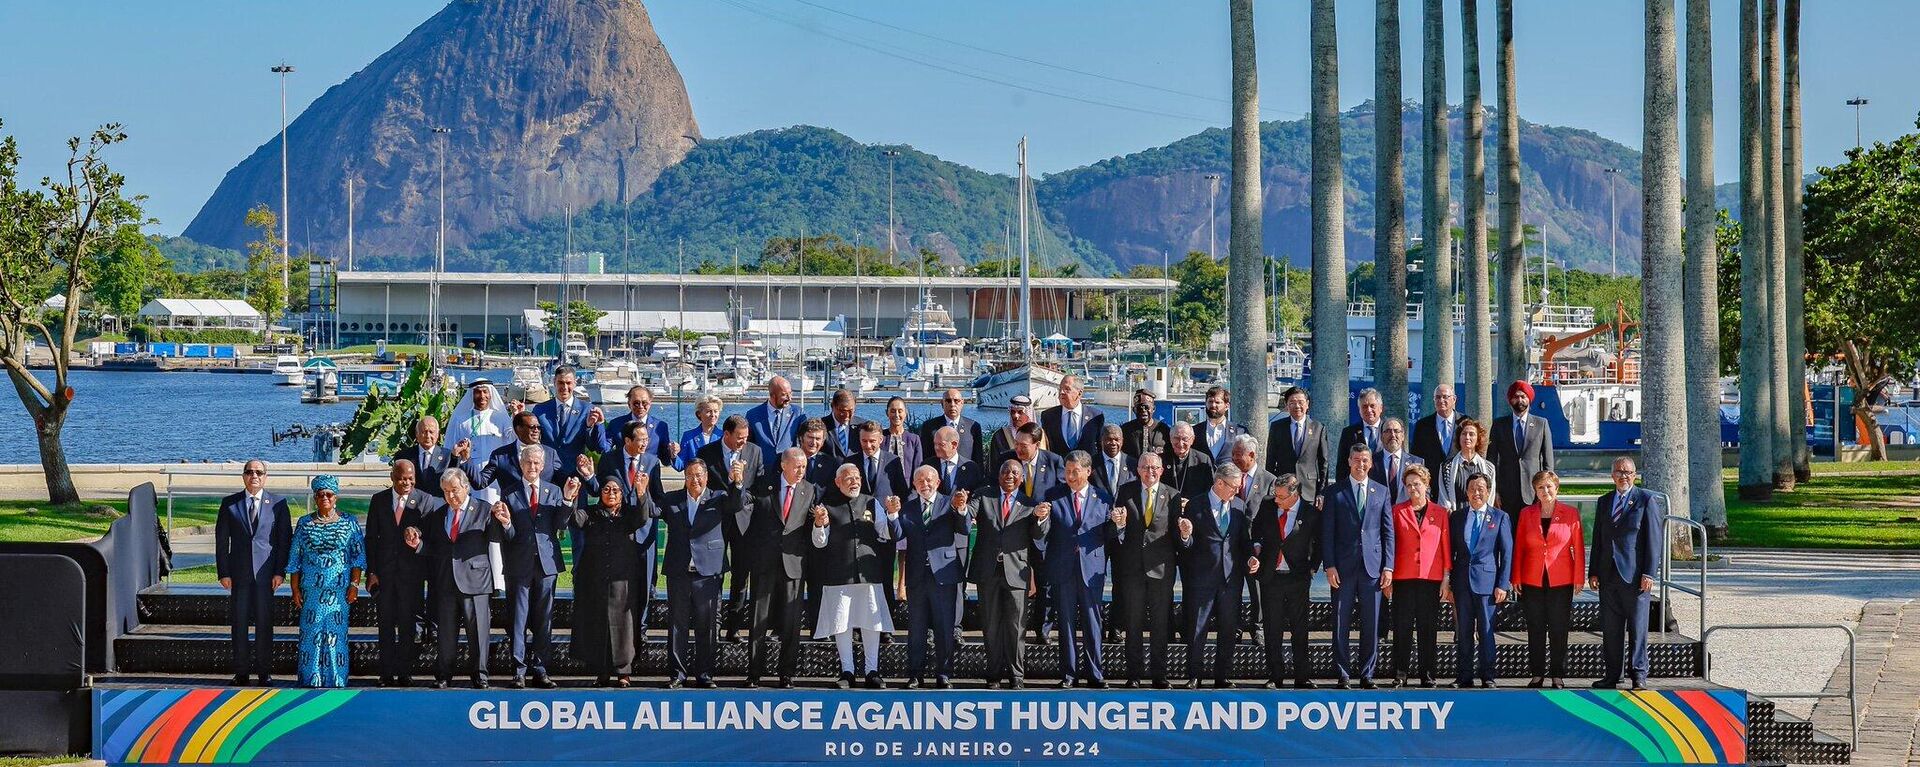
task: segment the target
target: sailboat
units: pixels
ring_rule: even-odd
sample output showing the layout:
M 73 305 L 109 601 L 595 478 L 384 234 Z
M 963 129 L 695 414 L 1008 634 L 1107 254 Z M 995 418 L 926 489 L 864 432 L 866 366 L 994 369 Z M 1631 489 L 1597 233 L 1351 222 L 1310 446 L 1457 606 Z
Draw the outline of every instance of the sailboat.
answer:
M 1021 254 L 1020 325 L 1017 341 L 1020 352 L 1019 360 L 1011 361 L 990 372 L 976 383 L 976 400 L 982 408 L 1008 409 L 1014 397 L 1023 395 L 1029 398 L 1034 408 L 1046 408 L 1059 404 L 1059 388 L 1065 375 L 1061 371 L 1034 362 L 1032 353 L 1033 345 L 1030 278 L 1031 254 L 1029 224 L 1029 210 L 1032 203 L 1032 187 L 1027 166 L 1027 140 L 1024 136 L 1018 144 L 1018 168 L 1019 230 Z

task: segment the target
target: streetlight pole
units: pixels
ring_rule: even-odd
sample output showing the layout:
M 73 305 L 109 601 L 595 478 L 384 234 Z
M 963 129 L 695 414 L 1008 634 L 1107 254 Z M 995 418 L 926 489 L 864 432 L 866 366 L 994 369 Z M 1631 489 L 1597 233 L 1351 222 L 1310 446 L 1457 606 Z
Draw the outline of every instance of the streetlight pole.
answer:
M 900 153 L 896 150 L 885 150 L 884 154 L 888 159 L 888 225 L 887 242 L 889 265 L 897 265 L 897 260 L 895 246 L 895 216 L 894 193 L 895 162 Z
M 281 158 L 281 201 L 280 218 L 282 226 L 282 298 L 287 307 L 291 307 L 290 288 L 290 237 L 288 177 L 288 150 L 286 142 L 287 115 L 286 98 L 286 76 L 295 71 L 293 66 L 282 63 L 271 68 L 270 71 L 280 76 L 280 112 L 281 128 L 280 132 Z
M 1218 181 L 1221 177 L 1217 174 L 1207 174 L 1203 177 L 1209 182 L 1209 241 L 1208 254 L 1209 258 L 1215 258 L 1216 204 Z
M 1617 264 L 1617 241 L 1618 227 L 1616 193 L 1614 179 L 1610 177 L 1608 181 L 1609 205 L 1610 215 L 1609 219 L 1610 237 L 1610 274 L 1614 277 L 1618 277 Z M 1610 176 L 1617 176 L 1620 171 L 1616 168 L 1604 168 L 1604 172 Z
M 437 350 L 440 319 L 440 277 L 445 267 L 446 213 L 446 197 L 445 193 L 447 137 L 451 134 L 449 128 L 437 126 L 430 129 L 438 140 L 438 177 L 439 217 L 435 264 L 430 295 L 431 318 L 428 329 L 429 357 L 430 364 L 437 364 Z
M 1845 101 L 1846 105 L 1853 107 L 1856 114 L 1856 150 L 1862 146 L 1861 135 L 1861 111 L 1863 107 L 1869 104 L 1869 99 L 1862 97 L 1856 97 Z

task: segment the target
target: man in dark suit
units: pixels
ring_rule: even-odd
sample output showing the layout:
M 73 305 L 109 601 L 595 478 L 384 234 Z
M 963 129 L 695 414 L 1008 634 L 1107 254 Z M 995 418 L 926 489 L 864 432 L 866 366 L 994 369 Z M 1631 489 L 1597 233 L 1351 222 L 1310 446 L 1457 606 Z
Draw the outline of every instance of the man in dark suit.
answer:
M 1422 459 L 1407 452 L 1404 425 L 1398 418 L 1383 419 L 1380 431 L 1380 448 L 1374 454 L 1370 479 L 1386 488 L 1391 506 L 1406 501 L 1407 495 L 1403 483 L 1403 478 L 1407 469 L 1413 466 L 1424 466 Z
M 1433 399 L 1434 411 L 1419 419 L 1414 425 L 1411 437 L 1412 453 L 1421 460 L 1424 465 L 1437 474 L 1439 468 L 1445 465 L 1453 453 L 1459 424 L 1464 417 L 1456 410 L 1457 399 L 1452 385 L 1442 384 L 1434 388 Z M 1436 502 L 1441 494 L 1436 487 Z
M 1099 690 L 1108 687 L 1101 663 L 1103 632 L 1102 606 L 1107 575 L 1107 546 L 1125 523 L 1124 514 L 1113 507 L 1108 496 L 1091 485 L 1092 458 L 1085 450 L 1075 450 L 1066 457 L 1063 482 L 1040 505 L 1048 509 L 1053 520 L 1043 546 L 1044 577 L 1050 587 L 1054 598 L 1062 663 L 1062 689 L 1070 689 L 1084 669 L 1088 685 Z
M 1230 409 L 1230 393 L 1224 386 L 1213 385 L 1205 393 L 1206 420 L 1195 425 L 1196 448 L 1208 454 L 1216 464 L 1231 460 L 1231 441 L 1239 435 L 1247 433 L 1244 426 L 1229 421 Z
M 729 494 L 711 489 L 708 479 L 711 470 L 704 460 L 687 465 L 684 488 L 663 494 L 658 513 L 667 525 L 667 548 L 664 559 L 668 590 L 670 678 L 667 685 L 670 690 L 688 684 L 714 689 L 721 584 L 729 567 L 727 526 L 737 526 L 740 494 Z M 728 482 L 740 488 L 748 485 L 745 466 L 733 466 Z
M 510 514 L 503 549 L 509 612 L 509 642 L 513 669 L 512 688 L 524 689 L 530 675 L 534 686 L 548 690 L 558 686 L 547 675 L 546 663 L 551 657 L 552 615 L 557 574 L 566 570 L 558 540 L 572 520 L 572 512 L 582 484 L 577 477 L 568 477 L 564 489 L 545 482 L 530 484 L 519 493 L 505 495 L 493 506 L 496 513 L 504 508 Z M 520 450 L 521 475 L 532 477 L 543 473 L 544 451 L 528 447 Z M 529 652 L 527 634 L 532 631 L 532 646 Z
M 932 445 L 931 436 L 937 433 L 940 428 L 955 428 L 958 441 L 957 455 L 982 467 L 984 472 L 988 459 L 986 439 L 978 422 L 964 416 L 965 397 L 959 389 L 948 388 L 943 394 L 941 403 L 942 414 L 923 422 L 920 428 L 922 445 Z
M 246 685 L 249 673 L 256 675 L 260 687 L 271 683 L 273 631 L 272 620 L 274 591 L 282 585 L 291 544 L 292 523 L 286 500 L 265 490 L 267 465 L 255 458 L 242 466 L 243 491 L 222 498 L 215 528 L 216 573 L 222 587 L 230 594 L 229 611 L 232 640 L 233 685 Z
M 1173 592 L 1178 563 L 1177 524 L 1183 499 L 1171 486 L 1162 482 L 1163 467 L 1161 455 L 1150 453 L 1140 457 L 1137 480 L 1122 486 L 1114 505 L 1125 512 L 1128 520 L 1119 532 L 1111 558 L 1114 583 L 1114 609 L 1125 633 L 1128 688 L 1138 688 L 1143 665 L 1148 668 L 1155 689 L 1168 689 L 1167 654 L 1173 619 Z M 1151 662 L 1144 652 L 1144 631 L 1152 631 Z
M 721 439 L 698 450 L 696 458 L 707 466 L 710 486 L 716 491 L 729 496 L 738 496 L 763 479 L 767 471 L 764 465 L 765 457 L 751 440 L 751 428 L 746 418 L 737 413 L 723 420 Z M 749 623 L 746 610 L 749 604 L 749 590 L 758 571 L 749 569 L 734 572 L 728 587 L 727 603 L 732 614 L 725 627 L 730 643 L 741 624 Z M 744 477 L 744 484 L 734 484 L 735 464 L 740 464 L 738 475 Z
M 914 492 L 903 502 L 900 517 L 904 543 L 903 562 L 904 601 L 908 604 L 908 689 L 917 689 L 925 682 L 927 641 L 934 644 L 934 687 L 950 689 L 962 586 L 966 571 L 971 520 L 966 510 L 972 494 L 969 488 L 947 493 L 940 488 L 940 469 L 933 465 L 924 465 L 916 469 L 912 481 Z M 936 436 L 951 436 L 955 432 L 944 426 Z
M 438 420 L 427 414 L 416 421 L 412 433 L 414 443 L 396 452 L 393 463 L 406 459 L 413 465 L 416 476 L 416 488 L 433 495 L 439 492 L 439 475 L 455 463 L 451 449 L 440 444 L 441 432 Z
M 1132 462 L 1123 451 L 1123 434 L 1119 425 L 1109 424 L 1102 428 L 1098 451 L 1093 453 L 1092 484 L 1111 498 L 1117 496 L 1119 489 L 1137 478 L 1131 467 Z
M 1208 494 L 1192 501 L 1177 523 L 1182 557 L 1182 577 L 1185 632 L 1187 639 L 1187 689 L 1198 689 L 1202 666 L 1203 645 L 1209 618 L 1213 620 L 1216 638 L 1213 675 L 1215 688 L 1229 688 L 1228 676 L 1239 633 L 1239 615 L 1245 579 L 1250 572 L 1249 516 L 1246 505 L 1236 496 L 1243 482 L 1241 470 L 1231 463 L 1215 467 L 1213 483 Z
M 1257 453 L 1258 440 L 1250 435 L 1243 435 L 1235 438 L 1229 451 L 1229 462 L 1241 470 L 1242 477 L 1237 496 L 1245 507 L 1250 517 L 1257 512 L 1263 502 L 1271 497 L 1274 476 L 1261 467 Z M 1263 617 L 1262 578 L 1249 576 L 1245 581 L 1248 605 L 1246 620 L 1241 628 L 1247 632 L 1256 646 L 1264 646 L 1265 634 L 1262 624 Z
M 781 688 L 791 688 L 797 662 L 801 632 L 803 580 L 807 552 L 811 550 L 808 512 L 816 504 L 816 488 L 803 478 L 806 459 L 800 448 L 791 448 L 780 456 L 779 471 L 765 479 L 751 493 L 743 481 L 735 495 L 742 547 L 748 567 L 751 571 L 754 618 L 747 682 L 749 688 L 757 687 L 765 665 L 766 633 L 776 632 L 781 643 L 777 671 Z
M 806 458 L 804 479 L 814 486 L 818 494 L 823 494 L 834 487 L 834 476 L 842 460 L 826 452 L 827 430 L 824 420 L 811 418 L 805 420 L 800 428 L 799 446 Z
M 1155 396 L 1147 389 L 1138 389 L 1134 392 L 1131 412 L 1134 418 L 1123 425 L 1123 450 L 1136 464 L 1140 456 L 1148 452 L 1160 453 L 1170 468 L 1174 462 L 1170 459 L 1171 427 L 1155 415 Z
M 868 420 L 856 427 L 856 451 L 842 459 L 842 465 L 853 465 L 859 470 L 861 478 L 861 494 L 882 502 L 888 497 L 900 497 L 909 492 L 903 462 L 896 456 L 883 449 L 884 435 L 880 425 Z
M 952 427 L 943 427 L 933 433 L 932 448 L 927 465 L 935 469 L 938 477 L 938 491 L 944 495 L 952 495 L 962 490 L 976 490 L 990 483 L 984 468 L 977 463 L 964 457 L 964 453 L 960 451 L 959 432 Z
M 1310 679 L 1307 620 L 1311 577 L 1320 566 L 1319 529 L 1320 512 L 1299 493 L 1300 481 L 1288 473 L 1275 479 L 1270 496 L 1262 500 L 1253 524 L 1254 577 L 1262 580 L 1262 595 L 1267 626 L 1265 644 L 1268 677 L 1266 687 L 1273 690 L 1282 684 L 1287 652 L 1291 650 L 1293 687 L 1306 690 L 1316 686 Z M 1287 631 L 1292 631 L 1291 645 L 1282 645 Z
M 412 669 L 417 657 L 415 616 L 420 612 L 429 566 L 428 560 L 403 543 L 404 530 L 422 526 L 422 514 L 433 497 L 417 486 L 415 467 L 409 459 L 395 459 L 390 472 L 391 488 L 376 493 L 369 501 L 365 537 L 367 584 L 376 601 L 381 687 L 410 686 Z
M 1023 481 L 1020 487 L 1021 501 L 1030 505 L 1036 505 L 1050 496 L 1063 480 L 1064 462 L 1060 456 L 1040 447 L 1044 429 L 1036 422 L 1028 422 L 1016 429 L 1013 436 L 1010 458 L 1020 464 Z M 1043 644 L 1053 632 L 1056 617 L 1053 611 L 1052 584 L 1046 578 L 1040 578 L 1028 613 L 1036 621 L 1034 642 Z
M 763 455 L 769 457 L 776 456 L 797 445 L 799 428 L 805 417 L 800 407 L 792 402 L 792 385 L 785 377 L 776 375 L 768 380 L 768 397 L 766 401 L 749 410 L 746 415 L 752 440 L 760 448 Z
M 543 445 L 546 449 L 543 474 L 537 481 L 555 482 L 563 481 L 568 472 L 575 470 L 579 461 L 563 462 L 560 452 L 543 442 L 543 428 L 533 412 L 524 410 L 512 418 L 516 441 L 499 447 L 487 456 L 475 458 L 462 454 L 470 448 L 464 444 L 455 447 L 455 460 L 468 467 L 471 487 L 484 488 L 497 485 L 501 495 L 523 492 L 528 481 L 520 473 L 518 455 L 520 448 L 529 445 Z
M 642 419 L 616 420 L 619 425 L 617 448 L 604 453 L 591 473 L 581 478 L 588 498 L 597 497 L 602 477 L 613 477 L 621 485 L 623 502 L 628 507 L 637 509 L 640 502 L 636 488 L 645 487 L 656 504 L 665 486 L 660 482 L 661 464 L 650 442 L 653 432 Z M 633 537 L 639 565 L 635 581 L 628 587 L 636 623 L 632 634 L 636 658 L 646 642 L 647 617 L 653 598 L 657 572 L 656 551 L 658 539 L 658 525 L 653 519 L 640 523 Z M 578 528 L 570 528 L 577 553 L 582 539 Z
M 1103 414 L 1083 403 L 1084 383 L 1077 374 L 1064 377 L 1059 388 L 1059 404 L 1041 411 L 1040 421 L 1045 432 L 1048 450 L 1064 458 L 1076 449 L 1091 454 L 1098 451 L 1098 445 L 1105 422 Z
M 1665 512 L 1665 498 L 1634 485 L 1636 466 L 1632 458 L 1620 457 L 1613 462 L 1612 477 L 1616 489 L 1601 497 L 1596 507 L 1590 557 L 1588 585 L 1597 591 L 1600 600 L 1604 673 L 1593 687 L 1614 688 L 1622 681 L 1623 661 L 1633 690 L 1643 689 L 1648 673 L 1647 634 L 1650 597 L 1658 567 Z
M 1326 484 L 1328 463 L 1326 439 L 1322 425 L 1309 417 L 1310 399 L 1306 390 L 1297 386 L 1287 389 L 1282 399 L 1286 415 L 1273 421 L 1269 429 L 1266 467 L 1269 473 L 1276 475 L 1293 474 L 1300 482 L 1300 496 L 1310 505 L 1315 505 L 1321 489 Z
M 1362 441 L 1350 446 L 1347 455 L 1347 477 L 1329 487 L 1321 519 L 1321 548 L 1329 586 L 1334 596 L 1334 657 L 1341 690 L 1349 687 L 1357 675 L 1360 687 L 1373 690 L 1376 686 L 1372 678 L 1378 649 L 1381 590 L 1392 584 L 1392 557 L 1395 550 L 1395 533 L 1386 488 L 1368 479 L 1371 471 L 1372 453 Z M 1358 622 L 1362 639 L 1357 659 L 1349 649 L 1349 633 Z
M 562 462 L 559 467 L 549 467 L 547 471 L 563 473 L 575 466 L 579 457 L 589 450 L 598 448 L 605 440 L 602 425 L 605 420 L 603 410 L 581 395 L 576 386 L 576 375 L 570 367 L 560 367 L 554 374 L 553 399 L 535 405 L 531 411 L 539 421 L 542 441 L 557 451 Z
M 868 420 L 855 415 L 855 400 L 852 392 L 844 388 L 835 391 L 831 398 L 829 412 L 825 418 L 827 429 L 826 453 L 836 458 L 844 458 L 858 450 L 858 440 L 856 427 Z
M 1370 453 L 1379 452 L 1381 444 L 1381 432 L 1383 425 L 1383 397 L 1375 388 L 1362 389 L 1357 398 L 1357 407 L 1360 418 L 1359 422 L 1349 425 L 1342 432 L 1334 455 L 1340 459 L 1335 480 L 1347 480 L 1350 462 L 1346 459 L 1353 444 L 1364 444 Z
M 641 423 L 648 433 L 648 444 L 653 455 L 661 461 L 671 463 L 678 455 L 679 443 L 671 438 L 668 423 L 650 414 L 654 395 L 644 386 L 636 385 L 629 388 L 626 394 L 626 401 L 629 411 L 613 418 L 595 433 L 598 442 L 593 449 L 603 454 L 614 451 L 624 439 L 624 428 L 627 423 L 635 422 Z
M 988 689 L 1000 689 L 1005 682 L 1014 689 L 1024 688 L 1025 672 L 1023 639 L 1027 602 L 1038 580 L 1032 564 L 1038 559 L 1037 544 L 1048 536 L 1048 513 L 1025 503 L 1021 488 L 1023 481 L 1021 462 L 1009 459 L 1000 465 L 997 486 L 972 498 L 968 514 L 975 520 L 976 541 L 968 578 L 978 591 L 987 655 L 985 677 Z
M 1512 579 L 1513 559 L 1513 530 L 1504 511 L 1490 506 L 1487 481 L 1483 474 L 1469 480 L 1467 507 L 1454 513 L 1449 521 L 1452 547 L 1446 596 L 1453 603 L 1456 617 L 1457 675 L 1453 686 L 1461 688 L 1471 687 L 1477 677 L 1481 687 L 1494 688 L 1495 634 L 1493 619 L 1498 605 L 1505 602 Z
M 1496 496 L 1502 508 L 1509 511 L 1511 518 L 1518 519 L 1517 512 L 1535 501 L 1531 478 L 1540 471 L 1554 469 L 1552 433 L 1545 419 L 1528 413 L 1534 394 L 1533 387 L 1527 381 L 1515 381 L 1508 388 L 1507 395 L 1511 413 L 1495 419 L 1489 429 L 1491 459 L 1495 466 Z
M 488 509 L 482 502 L 470 496 L 471 484 L 464 471 L 452 469 L 442 475 L 442 499 L 423 515 L 423 527 L 405 532 L 407 544 L 428 555 L 432 562 L 438 631 L 438 654 L 435 688 L 445 689 L 451 681 L 460 620 L 467 626 L 469 657 L 472 663 L 471 678 L 476 689 L 488 688 L 487 665 L 490 630 L 489 597 L 493 590 L 489 542 L 505 542 L 511 517 L 506 508 Z
M 1202 498 L 1213 483 L 1213 464 L 1207 454 L 1194 448 L 1194 433 L 1190 424 L 1180 423 L 1172 428 L 1170 450 L 1162 457 L 1166 468 L 1161 481 L 1171 486 L 1180 497 L 1195 500 Z

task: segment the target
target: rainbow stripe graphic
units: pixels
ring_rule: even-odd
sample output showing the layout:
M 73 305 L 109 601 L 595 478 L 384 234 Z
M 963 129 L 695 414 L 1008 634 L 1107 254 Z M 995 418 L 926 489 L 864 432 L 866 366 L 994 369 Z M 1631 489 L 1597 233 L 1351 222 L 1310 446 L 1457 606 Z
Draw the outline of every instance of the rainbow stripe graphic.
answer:
M 242 689 L 156 689 L 115 696 L 99 709 L 95 730 L 101 734 L 95 758 L 118 764 L 205 764 L 250 762 L 266 747 L 288 733 L 339 708 L 360 693 L 346 690 Z
M 1547 700 L 1568 713 L 1613 735 L 1649 762 L 1676 764 L 1740 764 L 1746 762 L 1746 730 L 1744 717 L 1734 713 L 1745 709 L 1745 696 L 1737 692 L 1691 690 L 1683 691 L 1554 690 L 1541 693 Z

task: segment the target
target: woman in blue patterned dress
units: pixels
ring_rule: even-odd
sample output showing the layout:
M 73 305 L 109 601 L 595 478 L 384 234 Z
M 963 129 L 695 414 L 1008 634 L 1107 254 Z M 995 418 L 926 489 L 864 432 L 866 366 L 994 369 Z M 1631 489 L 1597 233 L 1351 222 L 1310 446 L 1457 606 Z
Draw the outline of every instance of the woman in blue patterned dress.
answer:
M 347 687 L 349 672 L 348 606 L 356 600 L 365 562 L 363 529 L 354 518 L 337 512 L 339 482 L 334 476 L 320 475 L 312 479 L 313 511 L 301 519 L 295 529 L 287 567 L 294 604 L 299 611 L 300 639 L 298 665 L 298 684 L 308 687 Z

